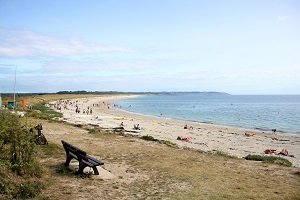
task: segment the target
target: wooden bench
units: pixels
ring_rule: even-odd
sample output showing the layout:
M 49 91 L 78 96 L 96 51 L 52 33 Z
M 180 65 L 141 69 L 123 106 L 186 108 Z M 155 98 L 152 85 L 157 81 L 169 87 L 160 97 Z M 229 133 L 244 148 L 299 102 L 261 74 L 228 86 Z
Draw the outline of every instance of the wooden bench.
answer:
M 88 155 L 87 154 L 86 152 L 68 143 L 62 140 L 63 141 L 61 141 L 66 152 L 66 159 L 65 166 L 69 166 L 71 159 L 73 159 L 73 158 L 79 161 L 79 168 L 77 173 L 81 174 L 82 173 L 83 173 L 84 168 L 88 166 L 92 168 L 93 168 L 94 172 L 95 175 L 99 175 L 99 173 L 96 167 L 104 164 L 103 162 L 92 157 Z

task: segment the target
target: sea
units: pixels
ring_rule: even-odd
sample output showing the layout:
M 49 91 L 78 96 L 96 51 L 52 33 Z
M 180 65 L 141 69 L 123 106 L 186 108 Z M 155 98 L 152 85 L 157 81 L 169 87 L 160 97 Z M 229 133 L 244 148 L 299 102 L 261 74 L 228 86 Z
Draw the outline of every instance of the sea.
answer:
M 198 122 L 238 127 L 261 130 L 262 131 L 270 131 L 275 128 L 277 132 L 297 134 L 300 135 L 300 95 L 232 95 L 224 93 L 211 93 L 169 93 L 146 95 L 142 95 L 135 98 L 124 99 L 114 102 L 116 104 L 122 109 L 131 112 L 161 117 L 179 119 Z

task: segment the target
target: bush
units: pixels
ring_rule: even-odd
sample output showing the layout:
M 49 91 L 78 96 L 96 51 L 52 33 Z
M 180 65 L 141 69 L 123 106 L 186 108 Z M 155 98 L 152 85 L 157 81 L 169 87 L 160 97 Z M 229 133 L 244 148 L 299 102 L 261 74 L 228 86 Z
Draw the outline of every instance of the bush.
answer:
M 142 136 L 141 138 L 148 141 L 157 141 L 159 140 L 154 138 L 154 137 L 147 135 L 146 136 Z
M 273 156 L 269 156 L 253 155 L 250 154 L 246 156 L 245 159 L 248 160 L 261 161 L 265 163 L 271 163 L 280 165 L 290 167 L 292 166 L 292 163 L 286 159 L 284 158 Z
M 42 187 L 43 189 L 43 184 L 39 181 L 28 181 L 25 179 L 21 177 L 21 178 L 14 176 L 8 173 L 4 174 L 0 174 L 0 199 L 23 199 L 34 198 L 38 196 L 41 191 Z
M 222 151 L 217 150 L 213 150 L 215 151 L 207 152 L 215 156 L 217 156 L 226 158 L 230 158 L 233 159 L 237 157 L 235 157 L 230 155 Z
M 160 140 L 159 143 L 164 144 L 171 147 L 177 147 L 177 144 L 174 143 L 170 141 L 164 140 Z
M 19 198 L 24 199 L 33 198 L 37 196 L 40 192 L 42 188 L 40 183 L 32 183 L 28 182 L 26 183 L 22 183 L 16 187 L 16 192 L 14 196 L 15 198 Z
M 88 133 L 93 134 L 97 133 L 97 130 L 94 128 L 87 128 L 86 131 L 87 129 Z
M 40 172 L 39 164 L 34 160 L 34 153 L 35 148 L 34 137 L 34 133 L 31 132 L 29 128 L 21 124 L 20 118 L 18 116 L 6 111 L 0 111 L 0 155 L 1 163 L 5 165 L 10 169 L 15 172 L 19 175 L 27 174 L 32 175 L 41 175 L 36 173 L 36 171 Z

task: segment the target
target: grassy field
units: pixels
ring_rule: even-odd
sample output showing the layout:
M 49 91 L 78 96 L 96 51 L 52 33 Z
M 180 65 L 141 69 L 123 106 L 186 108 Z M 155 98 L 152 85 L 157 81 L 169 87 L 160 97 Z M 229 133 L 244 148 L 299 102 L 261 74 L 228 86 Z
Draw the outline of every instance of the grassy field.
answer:
M 98 131 L 91 133 L 84 129 L 61 123 L 50 123 L 44 122 L 50 142 L 48 146 L 41 146 L 40 160 L 46 168 L 45 179 L 50 182 L 43 191 L 43 195 L 52 199 L 300 199 L 300 177 L 298 168 L 286 167 L 241 159 L 231 158 L 226 156 L 210 154 L 188 149 L 182 149 L 171 147 L 167 145 L 130 136 L 126 136 Z M 74 175 L 74 171 L 67 170 L 62 167 L 65 157 L 64 151 L 60 142 L 61 138 L 81 148 L 105 162 L 105 166 L 116 178 L 109 180 L 102 180 L 95 177 L 85 178 Z
M 159 142 L 128 135 L 119 134 L 98 130 L 89 130 L 84 126 L 75 126 L 65 123 L 27 117 L 28 123 L 43 123 L 43 132 L 50 144 L 37 147 L 37 157 L 43 167 L 43 177 L 36 179 L 43 183 L 42 191 L 37 199 L 157 199 L 209 199 L 213 200 L 224 199 L 300 199 L 300 168 L 287 167 L 255 161 L 233 158 L 221 153 L 214 154 L 188 149 L 175 147 L 165 142 Z M 93 156 L 102 160 L 105 164 L 104 168 L 115 177 L 110 179 L 102 179 L 95 176 L 85 176 L 75 175 L 73 170 L 69 170 L 64 167 L 65 154 L 60 140 L 64 140 L 84 150 Z M 47 95 L 38 97 L 45 102 L 62 98 L 87 97 L 75 95 Z M 32 104 L 40 102 L 35 96 L 27 101 Z

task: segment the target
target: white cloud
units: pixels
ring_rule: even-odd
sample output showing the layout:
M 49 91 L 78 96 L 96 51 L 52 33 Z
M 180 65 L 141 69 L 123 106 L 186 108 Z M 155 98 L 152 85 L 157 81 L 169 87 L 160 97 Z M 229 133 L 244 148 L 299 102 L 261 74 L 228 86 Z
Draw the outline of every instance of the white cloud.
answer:
M 103 45 L 96 43 L 89 43 L 81 41 L 77 39 L 56 38 L 41 34 L 28 30 L 16 30 L 0 28 L 0 56 L 5 57 L 35 56 L 68 56 L 72 55 L 93 54 L 98 54 L 110 52 L 131 52 L 132 50 L 126 47 L 117 46 Z
M 102 60 L 92 60 L 86 61 L 66 59 L 59 59 L 46 62 L 43 64 L 41 72 L 56 74 L 54 73 L 67 73 L 90 72 L 103 72 L 101 73 L 110 72 L 119 72 L 121 73 L 125 71 L 127 72 L 130 71 L 133 73 L 137 71 L 144 70 L 153 70 L 155 67 L 155 62 L 150 60 L 142 59 L 138 59 L 112 60 L 108 59 Z

